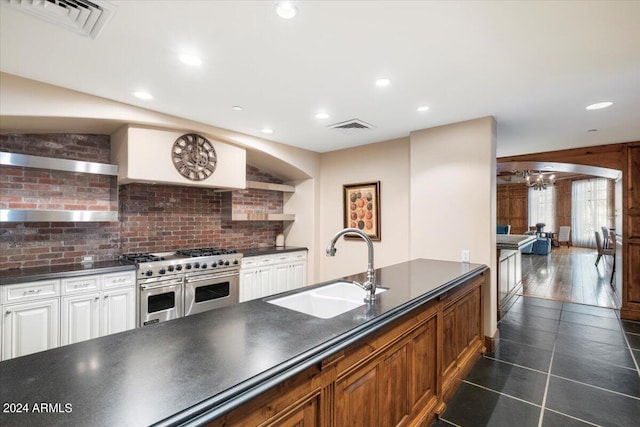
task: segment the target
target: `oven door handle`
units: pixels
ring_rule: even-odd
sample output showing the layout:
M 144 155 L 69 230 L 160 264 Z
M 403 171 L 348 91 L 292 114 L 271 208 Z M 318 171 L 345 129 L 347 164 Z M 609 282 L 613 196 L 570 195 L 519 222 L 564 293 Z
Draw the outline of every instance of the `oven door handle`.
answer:
M 239 276 L 239 273 L 231 273 L 227 274 L 209 274 L 201 276 L 187 277 L 186 280 L 189 283 L 198 282 L 212 279 L 216 279 L 228 277 Z
M 156 283 L 152 285 L 140 285 L 140 289 L 144 291 L 145 290 L 151 289 L 160 288 L 171 286 L 178 286 L 182 285 L 182 279 L 178 279 L 173 281 Z

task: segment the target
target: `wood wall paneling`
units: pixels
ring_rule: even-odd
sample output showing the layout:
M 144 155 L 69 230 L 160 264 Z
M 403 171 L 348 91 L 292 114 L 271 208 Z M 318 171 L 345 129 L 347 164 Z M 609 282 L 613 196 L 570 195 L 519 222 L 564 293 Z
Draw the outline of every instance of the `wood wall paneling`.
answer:
M 511 224 L 511 234 L 522 234 L 528 230 L 528 194 L 527 187 L 522 184 L 505 184 L 497 186 L 497 224 Z
M 623 306 L 621 310 L 621 317 L 640 321 L 640 142 L 635 142 L 627 145 L 626 159 L 625 182 L 623 205 L 623 222 L 625 230 L 623 236 L 623 264 L 624 268 L 623 291 Z
M 623 274 L 623 289 L 621 313 L 621 317 L 627 319 L 640 320 L 640 142 L 623 143 L 556 151 L 498 158 L 497 162 L 543 161 L 596 166 L 623 171 L 623 178 L 622 200 L 623 204 L 622 220 L 624 229 L 622 234 L 623 270 L 617 274 Z
M 556 214 L 555 218 L 556 232 L 560 226 L 571 226 L 572 222 L 571 220 L 572 200 L 572 180 L 562 180 L 557 182 L 555 186 L 556 190 Z

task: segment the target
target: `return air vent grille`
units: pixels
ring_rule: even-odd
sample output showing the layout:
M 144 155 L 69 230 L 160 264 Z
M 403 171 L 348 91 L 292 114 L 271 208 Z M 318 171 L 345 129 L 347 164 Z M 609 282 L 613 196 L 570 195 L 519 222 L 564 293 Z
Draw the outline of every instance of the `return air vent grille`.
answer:
M 93 2 L 85 0 L 0 0 L 2 5 L 8 7 L 18 10 L 65 28 L 70 29 L 75 32 L 95 39 L 100 33 L 115 11 L 115 6 L 105 1 L 95 0 Z
M 337 129 L 343 132 L 352 133 L 367 130 L 373 128 L 373 126 L 365 122 L 357 119 L 350 120 L 338 123 L 328 126 L 330 128 Z

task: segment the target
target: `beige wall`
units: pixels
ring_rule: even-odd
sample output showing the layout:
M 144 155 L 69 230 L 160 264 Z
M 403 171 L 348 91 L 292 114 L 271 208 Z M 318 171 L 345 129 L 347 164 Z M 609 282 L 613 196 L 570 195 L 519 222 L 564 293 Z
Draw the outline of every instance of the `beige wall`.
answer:
M 410 258 L 429 258 L 461 262 L 461 250 L 470 250 L 471 263 L 487 264 L 495 273 L 496 255 L 495 227 L 496 222 L 496 121 L 491 117 L 478 119 L 414 132 L 410 134 L 410 251 Z M 497 304 L 496 297 L 495 274 L 492 273 L 492 286 L 485 290 L 485 334 L 491 336 L 495 332 Z
M 375 267 L 381 267 L 408 260 L 409 210 L 409 142 L 408 138 L 394 140 L 321 154 L 320 197 L 321 210 L 318 252 L 318 280 L 327 280 L 366 270 L 367 262 L 367 244 L 361 240 L 348 240 L 340 239 L 336 245 L 337 253 L 335 257 L 326 257 L 324 251 L 332 236 L 343 227 L 343 184 L 380 181 L 381 219 L 381 241 L 374 243 Z

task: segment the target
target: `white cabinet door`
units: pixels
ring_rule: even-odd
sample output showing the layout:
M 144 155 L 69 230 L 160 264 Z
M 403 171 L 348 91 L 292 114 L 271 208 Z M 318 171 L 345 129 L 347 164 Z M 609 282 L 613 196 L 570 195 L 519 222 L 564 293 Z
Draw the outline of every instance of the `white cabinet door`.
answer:
M 256 278 L 256 294 L 255 298 L 260 298 L 271 295 L 275 293 L 275 289 L 274 270 L 273 266 L 262 266 L 258 268 Z
M 248 257 L 243 259 L 240 274 L 240 302 L 272 295 L 301 287 L 306 285 L 306 250 L 297 252 L 268 256 Z
M 518 286 L 522 281 L 522 267 L 521 269 L 522 261 L 522 253 L 518 250 L 515 255 L 515 285 Z
M 515 253 L 518 251 L 514 251 L 508 258 L 508 292 L 510 292 L 515 288 L 516 284 L 516 257 Z
M 302 262 L 295 262 L 291 265 L 290 274 L 290 281 L 288 285 L 289 286 L 288 290 L 295 289 L 302 287 L 306 285 L 306 265 L 307 267 L 306 260 Z
M 57 347 L 59 343 L 59 298 L 55 298 L 26 303 L 4 305 L 4 325 L 2 357 L 4 360 L 37 352 Z
M 291 288 L 291 264 L 278 264 L 274 266 L 274 289 L 275 293 L 285 292 Z
M 100 324 L 100 335 L 103 336 L 135 328 L 135 288 L 123 288 L 103 292 L 102 294 L 100 315 L 101 319 Z
M 509 277 L 509 271 L 508 266 L 509 268 L 508 258 L 507 257 L 499 259 L 499 283 L 498 285 L 499 301 L 501 301 L 507 296 L 509 289 L 509 285 L 508 281 Z
M 62 314 L 61 319 L 61 345 L 71 344 L 100 336 L 100 317 L 99 313 L 100 309 L 100 292 L 95 292 L 75 296 L 63 297 L 61 310 Z
M 247 301 L 255 298 L 256 292 L 255 293 L 256 286 L 256 282 L 257 268 L 250 268 L 246 269 L 244 268 L 240 270 L 239 293 L 239 302 Z
M 3 360 L 4 338 L 3 340 L 4 334 L 4 306 L 0 305 L 0 361 Z

